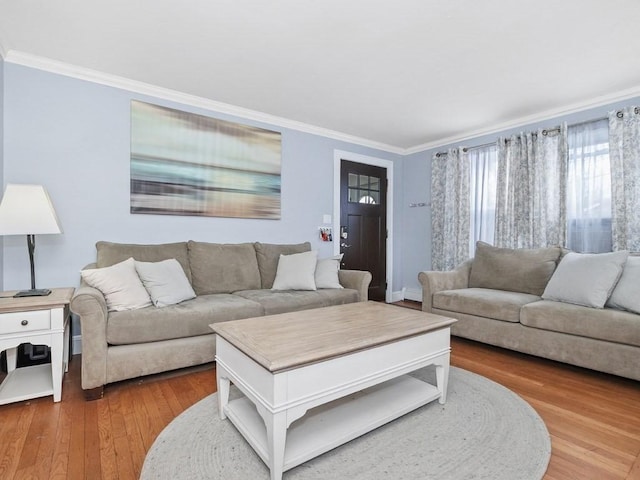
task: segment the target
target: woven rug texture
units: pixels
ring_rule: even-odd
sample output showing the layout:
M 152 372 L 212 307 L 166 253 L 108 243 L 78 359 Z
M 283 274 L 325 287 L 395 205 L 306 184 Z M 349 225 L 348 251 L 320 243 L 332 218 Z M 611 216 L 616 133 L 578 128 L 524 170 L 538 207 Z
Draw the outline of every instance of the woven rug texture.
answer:
M 475 480 L 536 480 L 542 478 L 547 468 L 551 451 L 550 436 L 543 421 L 530 405 L 510 390 L 486 378 L 458 368 L 451 367 L 446 405 L 433 402 L 373 431 L 284 473 L 283 480 L 322 480 L 333 479 L 366 480 L 390 479 L 395 480 Z M 142 469 L 141 480 L 252 480 L 269 479 L 269 470 L 232 424 L 227 420 L 220 420 L 217 413 L 217 400 L 215 392 L 194 405 L 173 420 L 158 436 L 147 455 Z M 413 372 L 413 376 L 435 384 L 435 372 L 432 367 Z M 232 387 L 231 399 L 240 394 Z

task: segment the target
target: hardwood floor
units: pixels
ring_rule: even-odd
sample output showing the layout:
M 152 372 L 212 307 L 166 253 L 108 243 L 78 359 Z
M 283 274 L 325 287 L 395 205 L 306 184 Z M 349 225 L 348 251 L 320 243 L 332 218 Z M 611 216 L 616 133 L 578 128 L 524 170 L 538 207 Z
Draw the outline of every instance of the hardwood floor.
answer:
M 147 452 L 156 437 L 172 419 L 197 401 L 215 391 L 215 369 L 212 364 L 110 385 L 101 400 L 85 403 L 80 386 L 80 357 L 75 356 L 64 379 L 62 402 L 53 404 L 51 397 L 0 406 L 0 479 L 137 479 Z M 480 374 L 510 388 L 528 401 L 544 419 L 552 438 L 552 456 L 545 480 L 581 479 L 640 480 L 640 383 L 569 366 L 453 337 L 452 342 L 452 364 Z

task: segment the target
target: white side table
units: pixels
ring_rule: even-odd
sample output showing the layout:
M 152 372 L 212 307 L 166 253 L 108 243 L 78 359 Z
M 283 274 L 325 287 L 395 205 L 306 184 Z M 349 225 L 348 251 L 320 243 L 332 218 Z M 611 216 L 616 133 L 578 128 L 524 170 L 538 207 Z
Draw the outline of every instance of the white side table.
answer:
M 0 292 L 0 351 L 6 350 L 8 375 L 0 385 L 0 405 L 44 396 L 53 395 L 54 402 L 59 402 L 61 398 L 63 372 L 68 370 L 70 324 L 69 317 L 69 304 L 75 288 L 56 288 L 47 296 L 14 298 L 10 297 L 16 292 Z M 34 345 L 48 345 L 51 350 L 51 363 L 26 367 L 16 368 L 17 348 L 21 343 L 30 343 Z

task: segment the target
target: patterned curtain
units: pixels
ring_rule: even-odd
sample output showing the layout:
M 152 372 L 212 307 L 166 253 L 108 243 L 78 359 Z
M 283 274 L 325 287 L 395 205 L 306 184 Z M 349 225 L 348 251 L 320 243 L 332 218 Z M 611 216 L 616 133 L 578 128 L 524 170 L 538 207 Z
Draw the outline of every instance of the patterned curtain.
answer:
M 613 250 L 628 250 L 636 252 L 640 251 L 640 107 L 628 107 L 618 112 L 609 112 L 609 151 L 612 175 L 612 224 Z
M 432 159 L 431 212 L 432 222 L 432 270 L 451 270 L 469 257 L 470 214 L 469 183 L 469 164 L 466 153 L 460 148 L 448 150 L 447 155 L 435 154 Z
M 556 130 L 521 133 L 508 139 L 500 139 L 498 143 L 498 179 L 496 209 L 496 223 L 495 246 L 511 248 L 536 248 L 564 244 L 566 235 L 566 205 L 564 200 L 566 185 L 566 124 Z

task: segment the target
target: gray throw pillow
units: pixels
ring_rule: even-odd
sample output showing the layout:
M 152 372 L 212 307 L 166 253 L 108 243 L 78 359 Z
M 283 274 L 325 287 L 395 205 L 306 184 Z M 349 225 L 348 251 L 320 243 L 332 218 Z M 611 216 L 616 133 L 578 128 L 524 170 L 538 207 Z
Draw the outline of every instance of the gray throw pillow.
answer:
M 640 314 L 640 256 L 629 256 L 626 261 L 622 274 L 611 295 L 606 304 L 608 307 L 625 310 Z
M 195 293 L 186 276 L 183 269 L 177 260 L 173 259 L 169 259 L 158 262 L 143 262 L 135 261 L 135 268 L 139 276 L 153 303 L 157 307 L 163 307 L 176 304 L 195 297 Z
M 151 305 L 151 300 L 148 293 L 138 275 L 135 268 L 135 262 L 133 258 L 129 258 L 123 261 L 107 267 L 91 269 L 85 269 L 81 271 L 81 276 L 86 283 L 92 287 L 98 289 L 104 295 L 108 311 L 119 311 L 132 310 L 146 307 Z
M 268 244 L 257 242 L 254 244 L 261 281 L 261 287 L 264 289 L 271 289 L 276 276 L 280 255 L 288 255 L 306 252 L 311 250 L 311 244 L 307 242 L 299 244 Z
M 495 247 L 487 243 L 478 241 L 476 245 L 476 252 L 472 263 L 469 281 L 469 288 L 484 288 L 533 294 L 538 296 L 542 294 L 556 267 L 561 251 L 560 247 L 551 247 L 535 249 L 512 249 Z
M 317 262 L 317 251 L 310 251 L 296 254 L 286 255 L 280 255 L 276 276 L 273 283 L 272 290 L 316 290 L 315 277 L 314 278 Z
M 322 259 L 318 259 L 315 272 L 315 281 L 317 289 L 326 289 L 333 288 L 340 289 L 344 288 L 339 281 L 339 277 L 340 263 L 344 254 L 340 254 L 333 257 Z
M 549 282 L 542 296 L 546 300 L 551 300 L 597 308 L 603 308 L 619 279 L 628 256 L 627 250 L 609 253 L 591 254 L 585 254 L 570 252 L 563 257 L 555 272 Z

